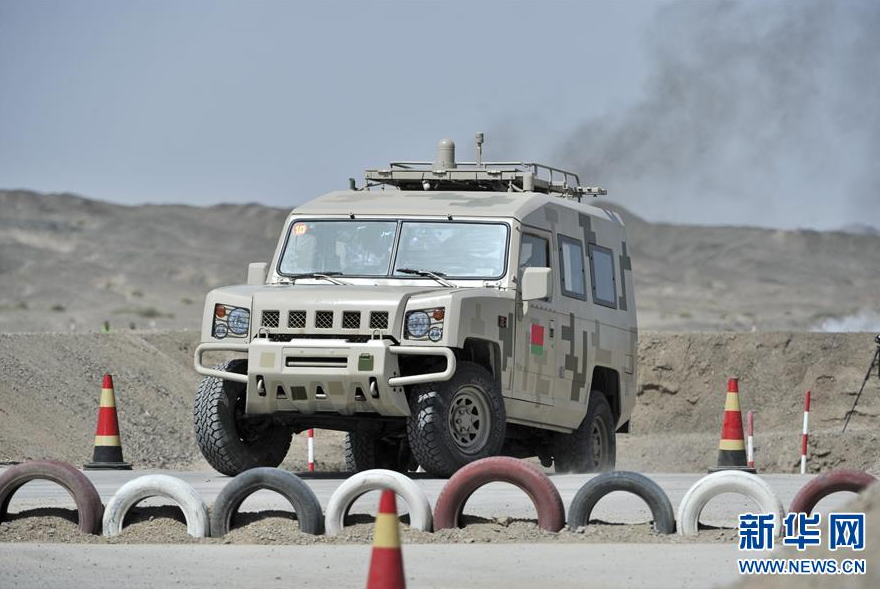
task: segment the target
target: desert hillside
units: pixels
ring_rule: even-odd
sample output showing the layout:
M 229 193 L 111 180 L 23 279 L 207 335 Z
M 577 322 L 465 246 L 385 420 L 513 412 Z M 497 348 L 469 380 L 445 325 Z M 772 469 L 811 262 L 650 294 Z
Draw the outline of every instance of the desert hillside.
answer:
M 248 262 L 269 260 L 288 211 L 255 204 L 202 207 L 171 205 L 121 206 L 70 195 L 0 190 L 0 331 L 97 331 L 106 319 L 113 329 L 197 329 L 205 292 L 217 286 L 243 282 Z M 681 331 L 808 330 L 825 328 L 830 331 L 872 330 L 880 326 L 880 236 L 869 231 L 853 232 L 783 231 L 744 227 L 708 227 L 649 223 L 612 203 L 626 218 L 635 277 L 640 327 L 644 329 Z

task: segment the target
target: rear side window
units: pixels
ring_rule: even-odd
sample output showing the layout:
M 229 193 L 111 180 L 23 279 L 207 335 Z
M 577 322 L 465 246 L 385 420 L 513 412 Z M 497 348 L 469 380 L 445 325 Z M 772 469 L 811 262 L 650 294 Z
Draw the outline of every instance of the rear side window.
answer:
M 522 271 L 528 267 L 549 267 L 548 254 L 549 245 L 546 239 L 530 234 L 523 234 L 521 244 L 519 263 L 519 276 L 522 277 Z
M 561 285 L 562 293 L 566 296 L 586 301 L 584 257 L 583 245 L 580 241 L 559 235 L 558 239 L 559 245 L 559 256 L 561 267 Z
M 590 269 L 592 288 L 592 294 L 594 303 L 612 308 L 617 308 L 616 288 L 613 257 L 613 250 L 593 244 L 589 244 Z

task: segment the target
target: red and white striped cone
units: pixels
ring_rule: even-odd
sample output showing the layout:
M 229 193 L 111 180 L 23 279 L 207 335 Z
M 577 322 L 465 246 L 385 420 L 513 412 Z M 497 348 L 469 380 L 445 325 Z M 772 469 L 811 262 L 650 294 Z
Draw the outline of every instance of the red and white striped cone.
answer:
M 373 547 L 367 585 L 367 589 L 405 589 L 405 580 L 399 531 L 399 525 L 396 504 L 396 497 L 395 492 L 387 489 L 382 491 L 379 508 L 374 527 Z
M 726 395 L 725 408 L 718 457 L 717 466 L 709 469 L 709 473 L 721 470 L 740 470 L 755 473 L 755 469 L 748 466 L 746 453 L 742 419 L 739 402 L 738 379 L 733 378 L 728 381 L 728 391 Z
M 806 474 L 806 468 L 808 444 L 808 428 L 811 397 L 811 391 L 807 390 L 805 394 L 804 414 L 803 423 L 803 427 L 801 444 L 800 471 L 801 474 Z
M 309 429 L 307 437 L 307 448 L 308 472 L 314 472 L 315 470 L 314 438 L 314 429 Z
M 124 461 L 121 446 L 112 376 L 108 374 L 103 377 L 102 390 L 100 400 L 93 455 L 93 461 L 84 465 L 85 470 L 108 470 L 112 469 L 125 470 L 130 470 L 132 465 Z

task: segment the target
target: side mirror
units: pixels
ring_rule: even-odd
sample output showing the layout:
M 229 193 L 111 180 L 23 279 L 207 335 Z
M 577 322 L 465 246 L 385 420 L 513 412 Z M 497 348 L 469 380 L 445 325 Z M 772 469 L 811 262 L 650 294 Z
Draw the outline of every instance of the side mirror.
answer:
M 529 267 L 523 270 L 521 281 L 521 292 L 523 301 L 528 301 L 542 299 L 549 297 L 552 293 L 552 278 L 551 269 L 546 267 Z
M 267 276 L 267 271 L 268 265 L 264 262 L 260 262 L 258 263 L 251 263 L 248 265 L 247 284 L 250 285 L 260 285 L 265 284 Z

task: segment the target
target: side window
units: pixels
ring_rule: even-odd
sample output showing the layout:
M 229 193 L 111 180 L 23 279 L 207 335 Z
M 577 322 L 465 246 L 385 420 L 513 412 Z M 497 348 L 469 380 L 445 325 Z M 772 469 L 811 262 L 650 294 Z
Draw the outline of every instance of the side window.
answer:
M 548 254 L 549 244 L 546 239 L 533 235 L 523 233 L 521 243 L 518 272 L 521 279 L 523 270 L 528 267 L 549 267 Z
M 613 253 L 611 249 L 589 243 L 590 272 L 591 276 L 593 301 L 597 304 L 617 309 L 616 287 L 614 270 Z
M 561 235 L 558 237 L 559 247 L 560 269 L 562 293 L 566 296 L 586 301 L 584 257 L 583 244 L 579 241 Z

